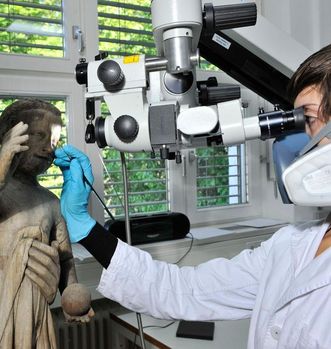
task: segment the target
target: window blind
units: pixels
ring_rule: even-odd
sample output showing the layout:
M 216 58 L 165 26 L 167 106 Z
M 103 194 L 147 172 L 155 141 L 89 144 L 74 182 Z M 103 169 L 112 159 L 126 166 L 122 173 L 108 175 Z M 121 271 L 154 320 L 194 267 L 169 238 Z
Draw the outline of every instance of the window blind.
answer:
M 108 51 L 111 56 L 123 56 L 130 55 L 135 53 L 139 54 L 156 55 L 155 45 L 153 40 L 150 7 L 150 0 L 113 1 L 99 0 L 98 5 L 99 31 L 99 51 Z
M 60 57 L 64 57 L 64 40 L 63 17 L 63 7 L 62 0 L 35 0 L 31 1 L 23 0 L 19 1 L 13 0 L 0 0 L 0 52 L 16 54 L 24 54 L 37 56 Z
M 132 215 L 143 214 L 149 214 L 161 212 L 165 212 L 169 210 L 169 201 L 167 187 L 167 178 L 165 170 L 165 164 L 163 160 L 151 160 L 149 154 L 141 153 L 126 153 L 126 159 L 129 183 L 129 200 L 130 212 Z M 105 196 L 106 204 L 113 212 L 115 216 L 120 216 L 124 215 L 124 211 L 123 204 L 124 200 L 123 195 L 123 182 L 121 165 L 118 152 L 112 149 L 104 150 L 105 181 Z
M 197 208 L 204 208 L 247 203 L 246 182 L 246 177 L 245 149 L 244 145 L 227 147 L 221 146 L 206 148 L 197 149 Z

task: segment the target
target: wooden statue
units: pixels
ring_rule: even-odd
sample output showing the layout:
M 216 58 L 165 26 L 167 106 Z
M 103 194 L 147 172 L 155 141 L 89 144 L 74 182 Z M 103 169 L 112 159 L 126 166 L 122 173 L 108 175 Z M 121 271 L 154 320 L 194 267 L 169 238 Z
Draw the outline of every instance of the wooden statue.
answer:
M 53 302 L 58 289 L 62 293 L 66 287 L 77 283 L 74 261 L 65 222 L 60 212 L 59 200 L 55 195 L 38 183 L 37 176 L 47 170 L 52 165 L 54 149 L 60 137 L 61 125 L 61 116 L 59 110 L 49 103 L 34 99 L 24 99 L 16 102 L 5 109 L 0 119 L 0 315 L 0 349 L 18 348 L 23 349 L 36 348 L 40 349 L 57 348 L 49 304 Z M 66 319 L 87 322 L 93 315 L 93 311 L 90 307 L 90 298 L 86 296 L 85 315 L 70 314 L 70 310 L 63 309 Z M 70 295 L 74 299 L 80 300 L 80 288 L 71 288 L 77 295 Z

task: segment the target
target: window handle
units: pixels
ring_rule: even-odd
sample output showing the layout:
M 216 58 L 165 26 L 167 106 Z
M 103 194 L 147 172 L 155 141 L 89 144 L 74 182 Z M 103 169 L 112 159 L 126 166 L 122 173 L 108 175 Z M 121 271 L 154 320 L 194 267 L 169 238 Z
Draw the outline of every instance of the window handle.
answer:
M 78 40 L 78 51 L 79 53 L 83 52 L 84 48 L 85 48 L 84 43 L 83 37 L 83 33 L 79 26 L 75 25 L 73 26 L 72 27 L 72 35 L 74 40 Z
M 191 163 L 195 161 L 197 157 L 195 151 L 196 150 L 190 150 L 188 155 L 188 159 L 190 163 Z

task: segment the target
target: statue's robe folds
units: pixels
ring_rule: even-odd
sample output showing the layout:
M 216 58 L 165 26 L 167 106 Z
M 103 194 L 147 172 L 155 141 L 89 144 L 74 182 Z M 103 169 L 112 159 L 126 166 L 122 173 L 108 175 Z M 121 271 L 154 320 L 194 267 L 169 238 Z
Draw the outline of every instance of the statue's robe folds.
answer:
M 28 258 L 28 252 L 34 239 L 48 244 L 48 237 L 41 230 L 39 226 L 32 226 L 23 229 L 18 232 L 12 250 L 5 255 L 0 256 L 0 349 L 56 349 L 57 347 L 52 317 L 48 303 L 38 288 L 25 274 Z

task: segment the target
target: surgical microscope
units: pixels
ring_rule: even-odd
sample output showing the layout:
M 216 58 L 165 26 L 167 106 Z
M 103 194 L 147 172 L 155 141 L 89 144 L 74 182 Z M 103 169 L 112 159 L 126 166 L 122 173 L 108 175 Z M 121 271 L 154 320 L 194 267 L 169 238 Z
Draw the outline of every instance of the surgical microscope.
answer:
M 88 122 L 85 138 L 87 143 L 96 142 L 100 148 L 109 146 L 123 152 L 150 152 L 153 158 L 158 151 L 162 159 L 174 159 L 177 163 L 181 162 L 181 149 L 222 144 L 227 145 L 239 144 L 249 140 L 258 138 L 263 140 L 304 129 L 304 117 L 301 109 L 285 110 L 290 104 L 283 96 L 277 95 L 277 91 L 285 92 L 287 77 L 262 61 L 254 61 L 255 68 L 248 64 L 241 69 L 246 74 L 239 74 L 229 62 L 238 60 L 238 57 L 220 58 L 225 64 L 221 69 L 228 73 L 235 71 L 234 77 L 251 88 L 260 87 L 263 74 L 271 76 L 272 82 L 264 81 L 264 88 L 256 91 L 263 96 L 263 91 L 276 83 L 278 88 L 267 92 L 266 98 L 272 96 L 269 100 L 278 106 L 276 110 L 243 119 L 239 85 L 219 84 L 213 76 L 204 81 L 196 81 L 196 69 L 199 64 L 201 50 L 206 58 L 213 63 L 213 56 L 221 57 L 220 53 L 215 53 L 218 47 L 228 52 L 235 48 L 234 54 L 248 56 L 249 52 L 241 53 L 223 32 L 231 28 L 255 26 L 257 17 L 256 3 L 252 2 L 214 6 L 208 3 L 203 5 L 201 0 L 152 0 L 151 7 L 153 33 L 158 57 L 147 57 L 143 54 L 119 58 L 109 58 L 102 54 L 98 56 L 96 61 L 87 63 L 84 59 L 76 66 L 76 79 L 78 83 L 86 86 L 86 115 Z M 95 118 L 95 102 L 99 100 L 105 100 L 111 116 Z M 247 74 L 259 76 L 261 81 L 247 78 Z M 208 41 L 217 46 L 217 48 L 208 49 Z M 256 72 L 256 65 L 260 70 Z

